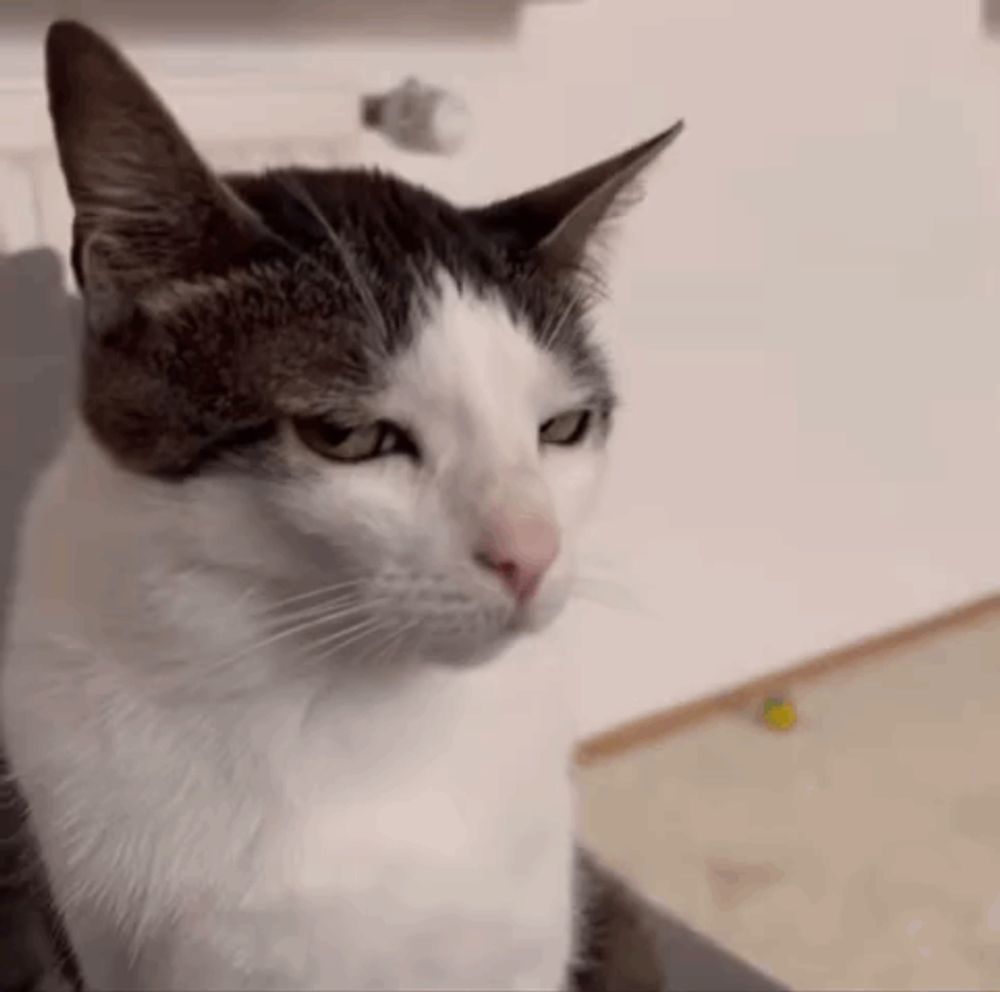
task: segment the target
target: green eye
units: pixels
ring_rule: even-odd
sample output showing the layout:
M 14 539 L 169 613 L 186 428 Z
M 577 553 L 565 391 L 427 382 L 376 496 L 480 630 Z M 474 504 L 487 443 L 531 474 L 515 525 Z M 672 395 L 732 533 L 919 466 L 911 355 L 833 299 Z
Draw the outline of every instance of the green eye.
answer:
M 294 427 L 300 440 L 315 453 L 329 460 L 348 463 L 356 463 L 395 454 L 403 454 L 418 458 L 418 450 L 411 436 L 401 428 L 387 421 L 378 421 L 358 427 L 346 427 L 322 418 L 295 419 Z
M 539 436 L 541 444 L 569 446 L 577 444 L 584 439 L 590 428 L 592 417 L 592 410 L 584 409 L 565 413 L 552 418 L 541 425 Z

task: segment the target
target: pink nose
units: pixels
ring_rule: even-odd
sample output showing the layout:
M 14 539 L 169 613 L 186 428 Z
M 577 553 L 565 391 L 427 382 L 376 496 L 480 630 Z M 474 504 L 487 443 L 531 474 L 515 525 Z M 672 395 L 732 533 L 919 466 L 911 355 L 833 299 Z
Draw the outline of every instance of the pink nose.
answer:
M 547 517 L 539 515 L 500 513 L 491 521 L 475 556 L 478 562 L 496 574 L 520 604 L 531 599 L 559 552 L 559 534 L 555 523 Z

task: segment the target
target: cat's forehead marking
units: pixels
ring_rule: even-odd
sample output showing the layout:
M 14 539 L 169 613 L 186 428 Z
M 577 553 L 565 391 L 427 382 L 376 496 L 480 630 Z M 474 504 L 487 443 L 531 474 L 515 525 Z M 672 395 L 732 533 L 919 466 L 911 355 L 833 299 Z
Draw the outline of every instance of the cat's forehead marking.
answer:
M 409 347 L 393 363 L 387 401 L 411 414 L 473 418 L 498 430 L 518 422 L 536 420 L 547 408 L 568 401 L 577 391 L 569 371 L 557 357 L 540 346 L 537 336 L 523 318 L 517 316 L 498 296 L 461 290 L 449 277 L 441 275 L 437 282 L 439 291 L 423 312 Z

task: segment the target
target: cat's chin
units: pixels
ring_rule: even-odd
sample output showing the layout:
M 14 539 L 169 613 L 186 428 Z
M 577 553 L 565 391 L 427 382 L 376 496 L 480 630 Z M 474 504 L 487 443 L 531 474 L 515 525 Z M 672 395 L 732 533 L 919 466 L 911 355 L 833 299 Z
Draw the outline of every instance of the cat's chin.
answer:
M 512 641 L 516 635 L 510 634 L 471 646 L 467 645 L 440 646 L 436 649 L 429 648 L 422 652 L 420 660 L 427 664 L 455 669 L 468 669 L 481 667 L 491 663 L 501 656 Z
M 529 607 L 512 613 L 507 622 L 491 633 L 473 637 L 427 639 L 420 652 L 420 661 L 452 668 L 475 668 L 495 661 L 514 643 L 522 637 L 536 634 L 546 629 L 560 614 L 564 604 L 561 599 L 533 604 Z

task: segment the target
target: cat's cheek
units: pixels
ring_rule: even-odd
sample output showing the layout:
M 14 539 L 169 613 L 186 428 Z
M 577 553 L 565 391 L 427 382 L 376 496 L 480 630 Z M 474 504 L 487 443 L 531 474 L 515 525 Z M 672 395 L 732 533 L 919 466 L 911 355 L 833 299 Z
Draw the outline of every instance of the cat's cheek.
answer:
M 283 494 L 282 507 L 291 524 L 317 538 L 325 538 L 332 546 L 351 549 L 362 558 L 377 557 L 386 548 L 398 548 L 401 537 L 411 532 L 419 515 L 414 494 L 405 473 L 394 472 L 395 465 L 379 466 L 373 464 L 357 466 L 316 466 L 296 484 L 286 487 Z

